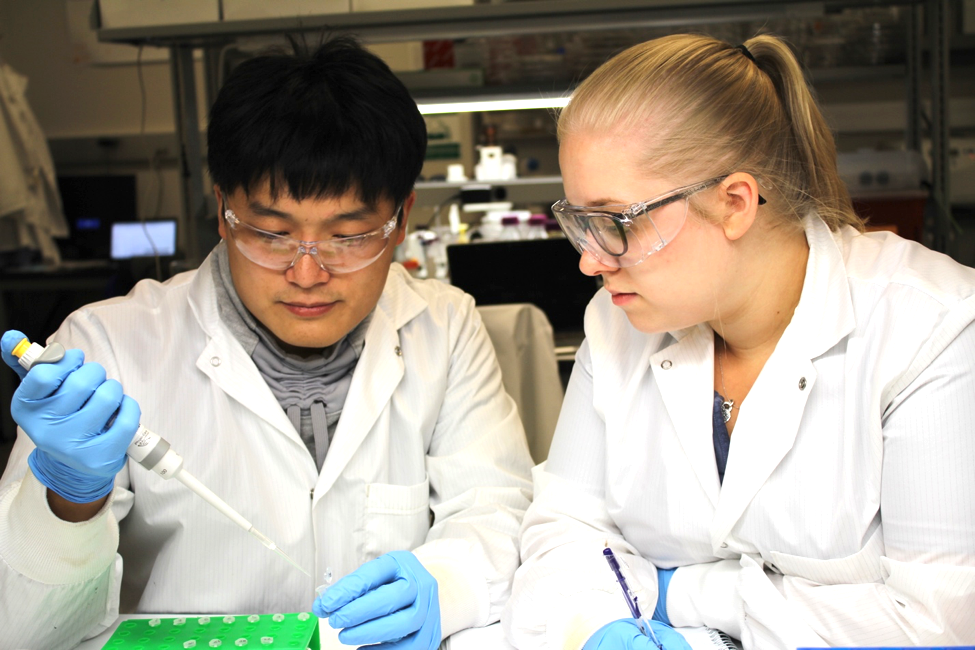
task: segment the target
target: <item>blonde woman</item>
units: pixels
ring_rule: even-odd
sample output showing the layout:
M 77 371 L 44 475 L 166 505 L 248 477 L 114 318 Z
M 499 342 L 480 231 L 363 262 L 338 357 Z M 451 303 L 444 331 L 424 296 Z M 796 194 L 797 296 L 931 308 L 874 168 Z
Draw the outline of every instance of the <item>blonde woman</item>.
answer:
M 522 527 L 520 569 L 503 619 L 508 639 L 520 648 L 651 648 L 653 631 L 665 649 L 685 646 L 665 625 L 714 627 L 740 640 L 745 648 L 975 644 L 975 271 L 890 233 L 865 234 L 837 172 L 834 141 L 790 49 L 774 36 L 758 36 L 737 47 L 703 36 L 676 35 L 635 46 L 608 61 L 580 86 L 559 119 L 560 159 L 567 198 L 553 207 L 564 231 L 581 254 L 580 269 L 605 281 L 586 312 L 586 341 L 580 348 L 548 462 L 535 470 L 535 498 Z M 655 621 L 646 633 L 635 622 L 602 550 L 613 550 L 644 616 Z

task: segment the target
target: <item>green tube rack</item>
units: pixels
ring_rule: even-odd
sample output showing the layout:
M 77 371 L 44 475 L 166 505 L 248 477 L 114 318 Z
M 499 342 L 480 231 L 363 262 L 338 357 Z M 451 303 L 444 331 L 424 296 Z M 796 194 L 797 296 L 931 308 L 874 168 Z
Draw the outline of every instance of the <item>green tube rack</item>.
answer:
M 319 620 L 316 616 L 306 612 L 302 613 L 227 616 L 219 615 L 194 617 L 131 619 L 121 622 L 102 650 L 209 650 L 214 647 L 223 650 L 237 650 L 240 646 L 252 650 L 320 650 L 320 641 L 318 631 Z

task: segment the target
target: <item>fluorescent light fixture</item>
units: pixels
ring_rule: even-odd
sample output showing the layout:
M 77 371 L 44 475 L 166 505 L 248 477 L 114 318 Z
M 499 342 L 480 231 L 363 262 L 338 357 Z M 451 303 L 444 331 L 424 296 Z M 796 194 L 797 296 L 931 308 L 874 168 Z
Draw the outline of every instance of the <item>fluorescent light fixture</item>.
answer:
M 512 110 L 558 108 L 564 108 L 568 103 L 570 98 L 566 96 L 554 96 L 552 97 L 507 97 L 449 101 L 428 102 L 423 100 L 418 101 L 418 107 L 421 114 L 438 114 Z

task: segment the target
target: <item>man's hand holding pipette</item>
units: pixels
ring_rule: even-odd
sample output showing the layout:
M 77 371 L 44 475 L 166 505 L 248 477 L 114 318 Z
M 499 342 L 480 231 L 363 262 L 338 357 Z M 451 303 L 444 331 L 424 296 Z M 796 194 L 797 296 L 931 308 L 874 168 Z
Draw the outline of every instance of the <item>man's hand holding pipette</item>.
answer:
M 21 383 L 14 395 L 11 405 L 12 417 L 37 446 L 27 460 L 34 476 L 51 491 L 71 502 L 79 504 L 98 501 L 112 492 L 115 476 L 125 465 L 127 448 L 139 426 L 141 414 L 138 404 L 123 393 L 121 384 L 107 377 L 101 364 L 84 362 L 84 353 L 75 349 L 67 350 L 59 361 L 35 365 L 30 372 L 20 366 L 12 351 L 25 336 L 13 330 L 5 333 L 0 340 L 0 349 L 4 362 L 16 371 L 21 378 Z
M 314 601 L 313 612 L 320 617 L 327 617 L 332 628 L 345 628 L 339 635 L 339 640 L 346 644 L 361 645 L 382 643 L 384 648 L 399 650 L 435 650 L 441 643 L 440 610 L 437 581 L 410 551 L 393 551 L 366 563 L 334 584 L 321 596 Z
M 610 623 L 597 630 L 584 645 L 583 650 L 659 650 L 652 637 L 644 633 L 640 626 L 640 622 L 635 619 L 629 618 L 618 620 Z M 669 626 L 657 621 L 642 621 L 651 628 L 663 650 L 691 650 L 690 646 L 681 634 Z

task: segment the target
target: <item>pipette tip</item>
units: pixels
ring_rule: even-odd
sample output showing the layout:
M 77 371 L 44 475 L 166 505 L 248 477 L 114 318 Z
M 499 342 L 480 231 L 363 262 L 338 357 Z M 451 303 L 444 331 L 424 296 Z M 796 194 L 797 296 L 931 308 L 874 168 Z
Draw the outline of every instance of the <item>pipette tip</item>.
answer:
M 273 551 L 307 576 L 311 578 L 311 574 L 299 565 L 278 547 L 275 543 L 252 526 L 248 532 L 249 532 L 261 542 L 264 546 Z

